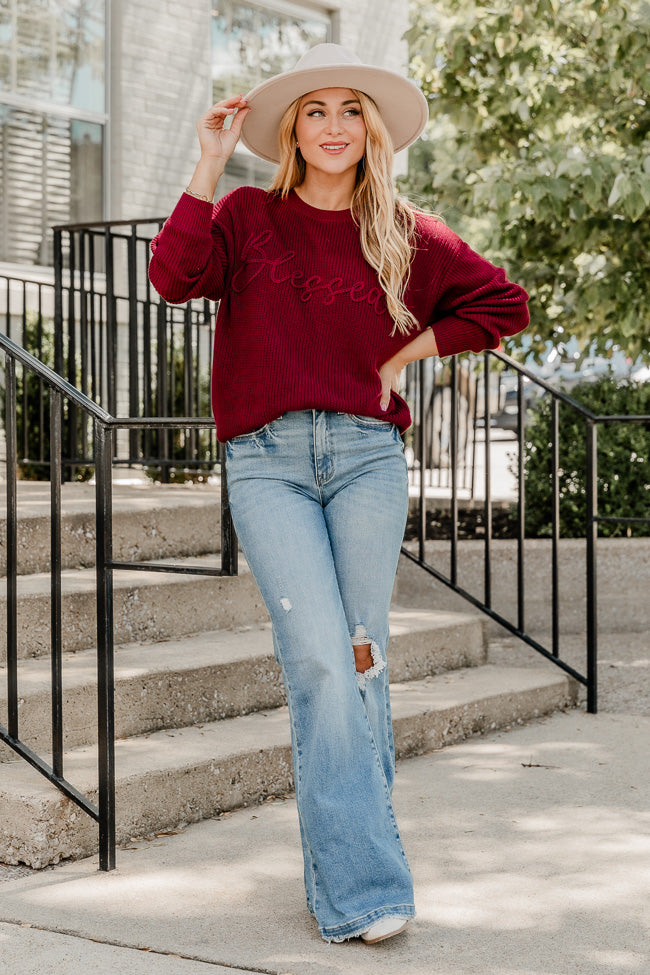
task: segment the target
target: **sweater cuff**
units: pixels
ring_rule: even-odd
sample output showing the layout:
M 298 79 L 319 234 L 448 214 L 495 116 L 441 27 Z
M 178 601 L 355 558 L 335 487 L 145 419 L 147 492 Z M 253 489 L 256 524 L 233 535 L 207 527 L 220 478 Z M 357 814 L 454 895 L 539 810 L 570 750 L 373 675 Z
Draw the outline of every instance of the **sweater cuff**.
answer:
M 209 235 L 214 208 L 213 203 L 200 200 L 184 192 L 169 217 L 167 223 L 180 228 L 189 235 L 204 238 Z
M 155 260 L 166 267 L 174 270 L 183 269 L 187 278 L 193 279 L 203 270 L 209 258 L 212 248 L 211 224 L 214 208 L 212 204 L 194 198 L 184 193 L 159 233 L 152 242 L 152 250 Z
M 497 348 L 500 341 L 476 324 L 453 316 L 448 316 L 430 325 L 435 338 L 439 357 L 443 358 L 469 351 L 480 352 L 488 348 Z

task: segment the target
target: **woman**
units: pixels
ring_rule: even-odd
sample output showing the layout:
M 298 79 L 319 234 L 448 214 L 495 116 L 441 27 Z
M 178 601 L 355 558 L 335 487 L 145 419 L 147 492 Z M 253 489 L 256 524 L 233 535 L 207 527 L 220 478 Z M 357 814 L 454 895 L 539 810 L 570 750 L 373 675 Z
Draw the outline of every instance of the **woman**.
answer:
M 272 619 L 275 654 L 282 668 L 288 698 L 307 904 L 327 942 L 359 937 L 371 944 L 400 933 L 414 914 L 412 881 L 391 805 L 394 765 L 387 668 L 388 612 L 408 506 L 407 473 L 401 436 L 410 424 L 409 407 L 397 392 L 405 364 L 429 356 L 490 348 L 527 325 L 526 294 L 435 219 L 394 198 L 391 181 L 392 154 L 417 139 L 427 119 L 427 104 L 419 89 L 398 74 L 366 65 L 335 44 L 313 47 L 292 70 L 259 85 L 248 97 L 234 96 L 215 105 L 197 124 L 202 157 L 186 190 L 152 247 L 151 281 L 166 301 L 181 302 L 200 296 L 219 300 L 211 393 L 219 440 L 225 441 L 230 504 L 237 534 Z M 241 187 L 212 205 L 218 180 L 240 137 L 251 151 L 280 165 L 271 190 Z

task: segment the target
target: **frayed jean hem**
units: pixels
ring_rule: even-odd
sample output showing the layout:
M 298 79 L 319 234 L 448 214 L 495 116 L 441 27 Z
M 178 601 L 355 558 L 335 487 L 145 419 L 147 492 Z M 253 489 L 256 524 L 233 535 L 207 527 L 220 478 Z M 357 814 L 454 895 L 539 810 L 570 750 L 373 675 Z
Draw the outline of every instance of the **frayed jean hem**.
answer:
M 415 915 L 415 908 L 411 905 L 398 905 L 374 910 L 359 918 L 344 924 L 320 929 L 323 939 L 329 943 L 339 943 L 359 936 L 370 928 L 370 926 L 383 917 L 395 917 L 410 921 Z

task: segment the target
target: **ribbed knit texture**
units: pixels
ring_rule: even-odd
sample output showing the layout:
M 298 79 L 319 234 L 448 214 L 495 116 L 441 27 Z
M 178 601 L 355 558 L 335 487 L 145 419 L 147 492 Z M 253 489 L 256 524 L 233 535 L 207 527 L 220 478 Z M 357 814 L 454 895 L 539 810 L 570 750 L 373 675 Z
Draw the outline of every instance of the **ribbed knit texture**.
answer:
M 408 404 L 394 393 L 388 411 L 380 410 L 381 385 L 377 368 L 418 334 L 391 336 L 392 324 L 377 275 L 362 256 L 358 230 L 349 211 L 325 211 L 306 205 L 293 191 L 285 201 L 256 188 L 245 187 L 233 191 L 214 206 L 184 194 L 153 243 L 149 273 L 152 284 L 166 301 L 177 304 L 199 296 L 220 301 L 216 325 L 212 382 L 212 405 L 220 441 L 254 430 L 288 411 L 310 409 L 339 411 L 393 421 L 403 433 L 411 423 Z M 525 291 L 507 280 L 503 271 L 475 253 L 441 221 L 417 212 L 417 240 L 405 302 L 423 328 L 432 327 L 441 357 L 469 350 L 477 352 L 498 346 L 502 337 L 522 330 L 528 322 Z

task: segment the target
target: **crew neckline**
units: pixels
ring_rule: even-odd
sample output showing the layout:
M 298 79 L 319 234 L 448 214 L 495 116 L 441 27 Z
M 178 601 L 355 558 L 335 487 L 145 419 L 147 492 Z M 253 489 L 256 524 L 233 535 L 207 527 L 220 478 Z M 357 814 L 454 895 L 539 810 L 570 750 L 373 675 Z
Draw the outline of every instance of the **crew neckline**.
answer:
M 330 210 L 317 208 L 303 201 L 293 188 L 285 200 L 291 208 L 312 219 L 330 222 L 352 222 L 352 212 L 350 208 L 339 210 Z

